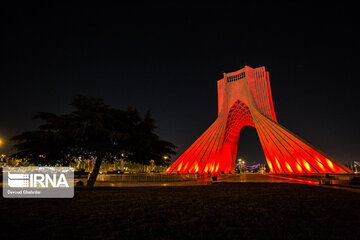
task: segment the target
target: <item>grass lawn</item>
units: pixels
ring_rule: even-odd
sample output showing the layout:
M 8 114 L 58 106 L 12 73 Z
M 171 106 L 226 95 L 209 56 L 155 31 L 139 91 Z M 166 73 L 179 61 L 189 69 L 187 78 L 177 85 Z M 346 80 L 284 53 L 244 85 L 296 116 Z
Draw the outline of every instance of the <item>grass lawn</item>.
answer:
M 28 237 L 66 239 L 72 238 L 83 239 L 103 238 L 123 239 L 275 239 L 360 239 L 360 194 L 336 189 L 330 189 L 307 185 L 278 183 L 222 183 L 205 186 L 168 187 L 107 188 L 83 189 L 76 189 L 74 199 L 7 199 L 1 198 L 1 232 L 0 239 L 30 239 Z

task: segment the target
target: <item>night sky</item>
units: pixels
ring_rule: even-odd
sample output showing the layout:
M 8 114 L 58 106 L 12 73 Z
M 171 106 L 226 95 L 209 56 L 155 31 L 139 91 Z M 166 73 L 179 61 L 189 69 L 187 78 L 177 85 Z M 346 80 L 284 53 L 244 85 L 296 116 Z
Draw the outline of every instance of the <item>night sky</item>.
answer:
M 0 111 L 0 136 L 6 140 L 5 145 L 0 148 L 0 152 L 8 152 L 11 145 L 6 139 L 23 131 L 36 129 L 40 122 L 31 119 L 35 112 L 46 111 L 60 114 L 72 111 L 68 104 L 76 94 L 103 96 L 106 104 L 121 109 L 133 104 L 142 114 L 150 109 L 158 125 L 157 133 L 164 139 L 172 142 L 178 146 L 177 150 L 180 154 L 197 139 L 217 117 L 217 96 L 216 81 L 222 78 L 224 72 L 232 72 L 247 65 L 254 68 L 264 66 L 269 72 L 275 110 L 279 123 L 342 163 L 359 160 L 360 150 L 359 101 L 358 72 L 358 61 L 355 57 L 355 44 L 358 40 L 358 26 L 355 21 L 357 6 L 346 5 L 343 1 L 332 1 L 324 5 L 315 6 L 303 3 L 269 4 L 254 1 L 242 2 L 238 5 L 217 3 L 187 4 L 180 1 L 176 4 L 137 4 L 114 5 L 81 3 L 65 5 L 60 2 L 46 5 L 35 5 L 34 0 L 1 7 L 1 35 L 0 56 L 1 60 Z M 264 162 L 263 153 L 254 128 L 247 127 L 240 133 L 239 156 L 250 162 Z

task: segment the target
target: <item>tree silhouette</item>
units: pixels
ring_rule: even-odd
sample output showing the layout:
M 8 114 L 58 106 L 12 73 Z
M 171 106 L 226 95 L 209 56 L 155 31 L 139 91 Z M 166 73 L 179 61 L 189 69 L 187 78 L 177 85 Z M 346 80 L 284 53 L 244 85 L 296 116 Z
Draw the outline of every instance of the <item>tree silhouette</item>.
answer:
M 97 98 L 80 95 L 77 95 L 70 104 L 75 110 L 68 114 L 57 115 L 52 113 L 41 112 L 36 114 L 34 118 L 43 120 L 43 124 L 39 126 L 39 130 L 25 132 L 11 138 L 18 143 L 13 146 L 18 151 L 14 154 L 18 157 L 25 158 L 34 163 L 51 164 L 60 163 L 65 165 L 72 161 L 80 156 L 84 158 L 95 157 L 95 163 L 94 168 L 87 182 L 87 186 L 92 187 L 96 180 L 101 164 L 105 160 L 111 161 L 115 158 L 124 157 L 129 161 L 146 164 L 152 159 L 159 165 L 167 165 L 171 160 L 171 155 L 175 154 L 175 147 L 172 143 L 161 140 L 159 136 L 153 132 L 156 128 L 154 119 L 151 116 L 150 111 L 146 113 L 143 119 L 140 116 L 138 111 L 132 107 L 128 107 L 125 111 L 118 109 L 111 108 L 105 104 L 101 97 Z

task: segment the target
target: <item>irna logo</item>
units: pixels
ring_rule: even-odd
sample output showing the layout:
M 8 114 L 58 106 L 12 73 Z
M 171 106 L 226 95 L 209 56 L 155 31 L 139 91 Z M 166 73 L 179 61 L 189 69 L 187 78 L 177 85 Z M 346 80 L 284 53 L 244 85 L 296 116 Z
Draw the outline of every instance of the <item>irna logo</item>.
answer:
M 3 167 L 3 197 L 8 198 L 72 198 L 74 195 L 74 169 L 70 167 L 50 167 L 47 166 L 43 167 Z
M 51 187 L 55 188 L 64 187 L 69 187 L 69 185 L 66 179 L 65 174 L 56 174 L 40 173 L 30 174 L 14 173 L 10 173 L 9 171 L 8 176 L 8 183 L 9 187 L 18 188 L 36 188 L 40 187 L 45 188 Z

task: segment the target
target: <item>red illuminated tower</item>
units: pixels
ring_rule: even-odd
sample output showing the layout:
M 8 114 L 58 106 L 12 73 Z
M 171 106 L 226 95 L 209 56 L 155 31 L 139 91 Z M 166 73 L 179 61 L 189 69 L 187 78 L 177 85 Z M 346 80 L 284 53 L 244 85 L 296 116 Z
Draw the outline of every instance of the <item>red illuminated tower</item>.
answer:
M 286 173 L 293 174 L 322 173 L 352 173 L 352 171 L 314 147 L 288 130 L 277 122 L 272 99 L 269 78 L 269 73 L 265 71 L 265 67 L 260 67 L 255 69 L 245 66 L 244 68 L 234 72 L 228 73 L 224 73 L 224 78 L 217 82 L 218 96 L 218 118 L 166 171 L 166 173 L 225 173 L 234 172 L 239 136 L 242 127 L 247 126 L 252 126 L 256 128 L 266 159 L 268 165 L 271 173 L 277 173 L 282 174 Z

